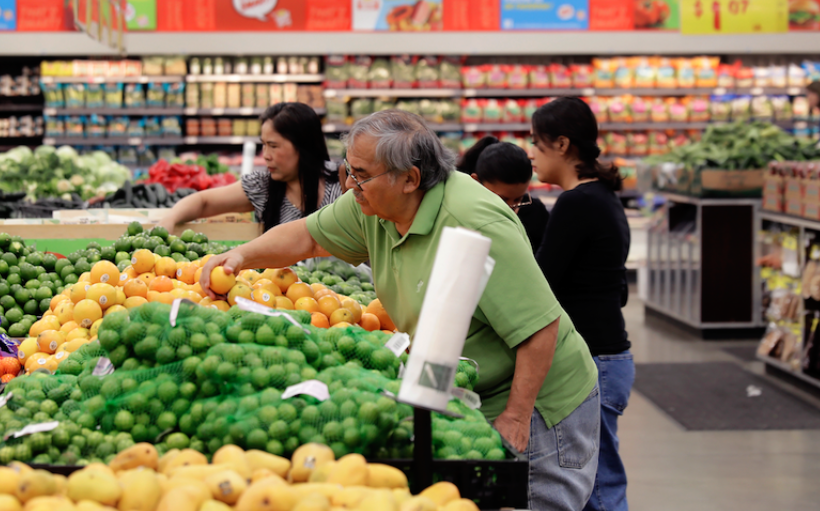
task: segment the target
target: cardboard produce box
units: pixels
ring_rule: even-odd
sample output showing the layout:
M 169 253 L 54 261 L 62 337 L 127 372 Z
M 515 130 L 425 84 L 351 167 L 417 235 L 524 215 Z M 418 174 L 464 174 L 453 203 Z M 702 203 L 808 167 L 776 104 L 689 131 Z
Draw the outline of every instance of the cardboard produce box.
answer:
M 702 196 L 730 196 L 761 197 L 764 183 L 764 169 L 740 170 L 704 169 L 700 173 L 700 187 Z
M 762 209 L 775 212 L 783 212 L 785 209 L 784 182 L 784 177 L 778 173 L 769 173 L 765 175 L 764 181 Z

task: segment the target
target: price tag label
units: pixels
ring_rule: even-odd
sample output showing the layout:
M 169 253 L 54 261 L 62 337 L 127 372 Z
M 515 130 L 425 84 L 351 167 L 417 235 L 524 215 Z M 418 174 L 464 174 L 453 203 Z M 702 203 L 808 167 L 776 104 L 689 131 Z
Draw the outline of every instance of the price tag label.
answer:
M 197 113 L 197 108 L 193 108 L 189 107 L 184 109 L 184 114 L 187 115 L 196 115 Z
M 781 0 L 681 0 L 680 6 L 681 20 L 681 33 L 687 35 L 716 34 L 769 33 L 788 32 L 789 3 Z
M 213 108 L 211 112 L 212 115 L 219 116 L 224 115 L 225 111 L 225 109 L 223 108 Z
M 462 388 L 458 387 L 453 387 L 450 392 L 452 396 L 462 401 L 466 405 L 470 408 L 475 410 L 480 408 L 482 403 L 481 402 L 480 396 L 476 393 L 467 389 Z
M 7 439 L 11 437 L 16 438 L 40 432 L 47 432 L 56 429 L 59 425 L 59 421 L 48 422 L 35 424 L 31 424 L 18 431 L 11 433 L 7 433 L 4 439 Z
M 329 391 L 326 384 L 317 380 L 309 380 L 286 388 L 282 395 L 282 399 L 287 399 L 299 395 L 309 395 L 321 401 L 329 400 Z
M 114 372 L 114 367 L 110 360 L 106 357 L 100 357 L 91 375 L 98 376 L 105 376 L 110 374 Z
M 591 88 L 585 88 L 581 90 L 581 95 L 584 96 L 594 96 L 595 94 L 595 89 Z
M 239 109 L 239 115 L 251 115 L 254 113 L 254 109 L 250 107 L 244 107 Z
M 336 90 L 330 89 L 328 89 L 324 91 L 324 92 L 325 97 L 332 98 L 338 97 L 337 96 L 338 94 Z
M 196 145 L 198 142 L 198 137 L 185 137 L 184 142 L 185 140 L 185 144 L 190 145 Z
M 142 144 L 142 139 L 138 137 L 133 137 L 128 139 L 128 145 L 137 146 Z
M 57 112 L 55 108 L 48 108 L 44 109 L 44 115 L 48 116 L 52 116 L 57 115 Z
M 397 357 L 401 356 L 410 345 L 410 337 L 405 333 L 396 333 L 386 342 L 384 346 L 394 353 Z

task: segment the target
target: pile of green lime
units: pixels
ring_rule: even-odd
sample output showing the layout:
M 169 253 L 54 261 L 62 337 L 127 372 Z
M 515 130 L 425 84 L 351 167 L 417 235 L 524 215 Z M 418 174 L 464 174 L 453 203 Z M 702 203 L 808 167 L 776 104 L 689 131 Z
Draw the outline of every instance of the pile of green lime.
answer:
M 39 252 L 25 244 L 20 236 L 11 236 L 5 233 L 0 233 L 0 332 L 16 338 L 25 337 L 31 326 L 43 312 L 49 309 L 51 299 L 54 295 L 62 292 L 66 283 L 59 273 L 59 269 L 68 262 L 62 264 L 55 255 Z
M 191 262 L 209 254 L 217 254 L 227 251 L 228 247 L 219 243 L 210 242 L 206 235 L 189 229 L 184 231 L 180 236 L 171 235 L 166 229 L 160 226 L 145 230 L 139 222 L 133 222 L 128 225 L 127 231 L 114 242 L 109 253 L 112 257 L 111 261 L 116 263 L 121 271 L 130 265 L 131 254 L 135 251 L 141 249 L 147 249 L 154 253 L 163 257 L 170 257 L 179 262 Z

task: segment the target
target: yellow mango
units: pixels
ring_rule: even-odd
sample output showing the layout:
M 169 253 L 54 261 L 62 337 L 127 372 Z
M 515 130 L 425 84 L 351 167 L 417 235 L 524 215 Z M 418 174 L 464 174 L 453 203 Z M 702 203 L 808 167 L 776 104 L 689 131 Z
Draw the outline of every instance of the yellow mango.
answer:
M 166 469 L 168 464 L 180 453 L 180 449 L 172 449 L 168 451 L 158 459 L 158 471 L 162 473 L 167 473 Z
M 249 450 L 244 453 L 247 461 L 250 466 L 252 472 L 261 469 L 267 469 L 281 477 L 286 477 L 292 463 L 286 458 L 278 456 L 259 450 Z
M 358 509 L 361 511 L 399 511 L 398 506 L 393 496 L 392 491 L 384 489 L 379 489 L 372 492 L 359 503 Z
M 67 495 L 72 501 L 89 500 L 94 501 L 104 505 L 115 506 L 122 494 L 122 488 L 118 480 L 112 473 L 108 473 L 104 471 L 87 467 L 71 474 L 68 479 L 68 488 Z
M 368 485 L 375 488 L 387 488 L 391 489 L 398 488 L 408 488 L 408 481 L 406 475 L 399 469 L 388 465 L 372 463 L 367 465 L 368 473 Z
M 424 496 L 414 496 L 401 503 L 399 509 L 401 511 L 437 511 L 438 507 L 435 502 Z
M 0 511 L 22 511 L 23 508 L 20 502 L 15 496 L 9 494 L 0 494 Z
M 329 476 L 331 472 L 334 468 L 337 462 L 332 461 L 325 464 L 318 468 L 313 470 L 309 477 L 308 482 L 315 483 L 322 483 L 327 481 Z
M 226 470 L 215 474 L 214 474 L 205 479 L 205 483 L 209 488 L 213 498 L 226 504 L 231 505 L 235 504 L 248 486 L 245 478 L 241 476 L 233 470 Z
M 118 505 L 119 511 L 154 511 L 162 495 L 162 489 L 154 471 L 150 469 L 140 467 L 129 471 L 120 472 L 126 474 L 122 479 L 123 492 Z
M 453 500 L 456 500 L 461 498 L 459 490 L 453 483 L 444 481 L 442 482 L 436 483 L 422 491 L 419 495 L 427 497 L 431 500 L 438 506 L 443 506 Z
M 346 487 L 334 495 L 331 500 L 333 506 L 349 508 L 356 508 L 362 500 L 374 490 L 368 487 L 360 486 L 355 486 L 353 487 Z
M 153 445 L 144 442 L 136 444 L 129 448 L 119 453 L 109 464 L 110 468 L 116 472 L 123 470 L 129 470 L 140 466 L 157 470 L 159 458 L 157 450 Z
M 160 471 L 166 474 L 171 474 L 175 469 L 188 466 L 203 466 L 208 464 L 207 458 L 200 452 L 190 449 L 183 449 L 164 465 L 164 470 Z
M 4 494 L 9 495 L 15 495 L 20 475 L 20 472 L 11 468 L 3 466 L 0 466 L 0 495 Z
M 310 443 L 299 446 L 292 456 L 292 466 L 287 479 L 292 482 L 304 482 L 308 481 L 312 472 L 325 464 L 335 460 L 335 456 L 332 450 L 327 446 L 314 443 Z
M 249 486 L 239 499 L 235 507 L 235 511 L 292 511 L 299 499 L 299 494 L 291 486 L 285 485 L 274 485 L 266 484 L 266 480 L 261 480 Z
M 23 504 L 36 497 L 57 495 L 58 489 L 57 483 L 52 473 L 43 470 L 34 470 L 20 474 L 16 490 L 16 498 Z
M 343 486 L 368 486 L 368 481 L 369 473 L 366 459 L 361 454 L 348 454 L 338 460 L 328 475 L 326 482 L 340 484 Z
M 479 511 L 478 507 L 472 500 L 460 498 L 460 499 L 450 501 L 447 505 L 443 507 L 442 511 Z
M 225 445 L 216 451 L 212 458 L 212 463 L 228 465 L 233 470 L 246 480 L 251 478 L 252 474 L 252 469 L 244 451 L 239 447 L 235 445 Z
M 330 501 L 326 496 L 320 493 L 310 493 L 299 501 L 293 509 L 292 511 L 329 511 L 330 507 Z
M 206 501 L 200 506 L 199 511 L 232 511 L 231 507 L 224 503 L 216 500 L 211 499 L 211 500 Z

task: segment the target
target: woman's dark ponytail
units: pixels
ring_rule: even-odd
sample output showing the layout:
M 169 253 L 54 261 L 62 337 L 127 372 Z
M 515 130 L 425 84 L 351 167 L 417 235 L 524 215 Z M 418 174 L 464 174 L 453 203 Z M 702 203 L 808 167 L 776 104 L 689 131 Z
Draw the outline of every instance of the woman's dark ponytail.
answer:
M 597 121 L 592 111 L 586 103 L 579 98 L 571 97 L 560 97 L 540 107 L 534 114 L 532 118 L 533 137 L 551 142 L 562 136 L 570 140 L 571 147 L 575 147 L 576 157 L 581 161 L 577 165 L 578 178 L 583 179 L 597 179 L 614 191 L 621 191 L 623 184 L 623 179 L 617 167 L 613 164 L 603 165 L 598 161 L 601 151 L 597 144 L 598 132 Z

